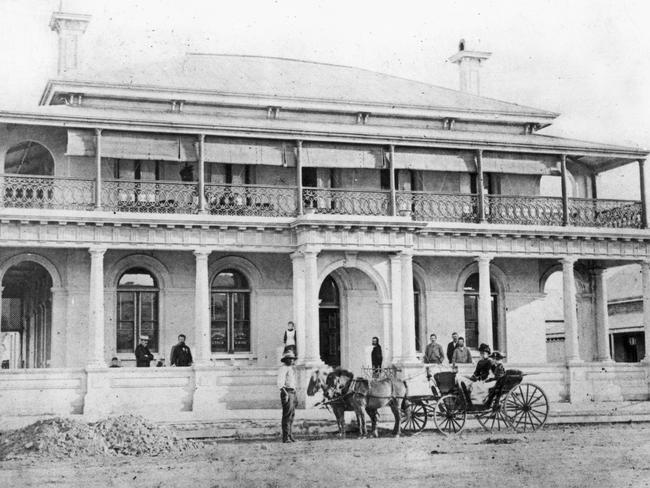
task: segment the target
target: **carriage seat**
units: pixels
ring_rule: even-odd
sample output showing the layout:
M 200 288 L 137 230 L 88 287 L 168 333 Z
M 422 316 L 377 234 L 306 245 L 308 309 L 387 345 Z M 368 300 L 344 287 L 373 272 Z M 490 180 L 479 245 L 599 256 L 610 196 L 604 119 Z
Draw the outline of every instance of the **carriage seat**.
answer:
M 432 387 L 432 391 L 436 387 L 440 396 L 448 394 L 455 389 L 456 385 L 456 372 L 452 371 L 442 371 L 434 374 L 434 379 L 435 383 Z

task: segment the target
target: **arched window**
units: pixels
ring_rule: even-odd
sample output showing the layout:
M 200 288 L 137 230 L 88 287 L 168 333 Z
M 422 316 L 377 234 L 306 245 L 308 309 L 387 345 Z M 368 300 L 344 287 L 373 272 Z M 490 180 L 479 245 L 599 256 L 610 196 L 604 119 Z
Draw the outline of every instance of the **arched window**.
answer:
M 53 175 L 54 167 L 54 160 L 49 150 L 39 143 L 32 141 L 25 141 L 11 147 L 7 152 L 5 156 L 4 172 L 12 174 L 41 175 L 47 176 Z
M 464 303 L 465 325 L 465 344 L 469 347 L 478 348 L 479 342 L 490 342 L 494 349 L 499 348 L 498 333 L 498 325 L 497 302 L 498 298 L 497 289 L 493 280 L 490 280 L 491 298 L 491 307 L 493 330 L 493 337 L 489 339 L 485 338 L 479 338 L 478 329 L 478 309 L 479 287 L 479 273 L 474 273 L 468 277 L 464 285 Z
M 250 288 L 247 280 L 239 271 L 229 269 L 220 272 L 213 280 L 211 288 L 211 351 L 228 353 L 243 352 L 250 352 L 251 348 L 250 319 Z
M 159 289 L 155 278 L 147 269 L 135 267 L 128 270 L 121 276 L 118 283 L 117 300 L 117 313 L 116 348 L 117 352 L 133 352 L 141 335 L 147 335 L 149 339 L 149 349 L 153 352 L 157 352 L 159 344 Z

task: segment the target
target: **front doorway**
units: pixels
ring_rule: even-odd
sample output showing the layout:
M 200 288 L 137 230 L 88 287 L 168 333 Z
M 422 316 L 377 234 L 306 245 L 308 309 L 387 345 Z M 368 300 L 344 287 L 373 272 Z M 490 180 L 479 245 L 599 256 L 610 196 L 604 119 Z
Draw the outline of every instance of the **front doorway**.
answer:
M 319 296 L 319 318 L 320 352 L 321 360 L 328 365 L 334 367 L 341 365 L 340 315 L 340 297 L 338 288 L 332 277 L 328 276 L 323 282 L 320 289 Z

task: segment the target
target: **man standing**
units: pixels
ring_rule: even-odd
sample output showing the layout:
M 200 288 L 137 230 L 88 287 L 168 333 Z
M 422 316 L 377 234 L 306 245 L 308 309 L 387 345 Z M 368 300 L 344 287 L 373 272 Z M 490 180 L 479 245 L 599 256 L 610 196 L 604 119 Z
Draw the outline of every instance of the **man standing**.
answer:
M 469 349 L 465 346 L 464 342 L 464 338 L 460 337 L 458 339 L 458 344 L 456 348 L 453 353 L 452 360 L 452 364 L 461 363 L 472 363 L 472 358 Z
M 453 355 L 454 351 L 458 344 L 458 340 L 459 336 L 457 332 L 453 332 L 455 333 L 452 333 L 452 341 L 448 344 L 447 349 L 447 358 L 450 364 L 452 363 Z
M 281 360 L 284 364 L 279 368 L 277 381 L 277 385 L 280 390 L 280 396 L 282 407 L 282 439 L 283 443 L 296 442 L 292 435 L 292 426 L 295 414 L 296 398 L 296 376 L 294 366 L 296 357 L 293 352 L 289 351 L 283 355 Z
M 424 363 L 438 364 L 442 364 L 444 357 L 444 352 L 442 346 L 436 342 L 437 338 L 436 334 L 430 334 L 430 343 L 426 346 L 424 358 Z
M 383 358 L 381 346 L 379 344 L 378 337 L 372 337 L 372 344 L 373 348 L 371 354 L 371 360 L 373 372 L 373 377 L 378 377 L 382 366 Z
M 286 352 L 292 351 L 297 357 L 296 337 L 296 333 L 295 326 L 293 321 L 289 321 L 288 324 L 287 329 L 284 333 L 284 337 L 283 341 L 285 346 L 283 353 L 288 353 Z
M 193 360 L 190 348 L 185 344 L 186 337 L 183 333 L 178 336 L 178 343 L 172 347 L 170 358 L 170 365 L 173 366 L 184 367 L 191 366 Z
M 136 364 L 137 367 L 150 367 L 150 362 L 155 358 L 148 348 L 148 336 L 144 335 L 140 335 L 140 344 L 135 348 Z

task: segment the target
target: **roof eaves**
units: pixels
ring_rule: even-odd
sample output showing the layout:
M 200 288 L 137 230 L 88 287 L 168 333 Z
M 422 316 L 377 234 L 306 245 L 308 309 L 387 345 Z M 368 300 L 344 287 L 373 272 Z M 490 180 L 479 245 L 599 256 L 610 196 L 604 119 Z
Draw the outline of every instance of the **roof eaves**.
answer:
M 40 105 L 49 104 L 57 90 L 78 89 L 86 87 L 124 90 L 128 93 L 132 93 L 136 90 L 158 94 L 164 93 L 217 96 L 232 97 L 244 97 L 252 99 L 267 100 L 272 97 L 275 102 L 311 102 L 329 104 L 333 107 L 353 104 L 365 107 L 370 111 L 377 108 L 404 109 L 414 109 L 434 111 L 446 111 L 464 114 L 486 114 L 505 117 L 527 118 L 532 122 L 538 122 L 541 127 L 545 127 L 561 114 L 553 112 L 543 111 L 511 103 L 485 97 L 480 98 L 518 107 L 529 111 L 515 111 L 439 106 L 377 103 L 363 101 L 302 97 L 280 97 L 250 93 L 234 93 L 215 90 L 193 89 L 156 85 L 130 84 L 82 80 L 52 79 L 47 82 L 46 87 L 40 101 Z M 444 90 L 455 91 L 442 87 L 435 87 Z

